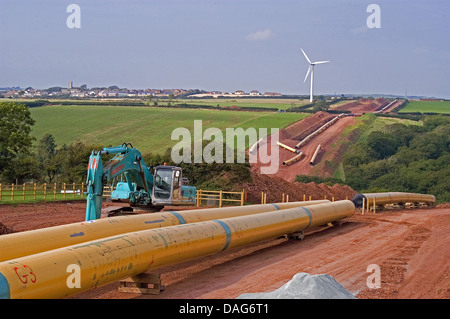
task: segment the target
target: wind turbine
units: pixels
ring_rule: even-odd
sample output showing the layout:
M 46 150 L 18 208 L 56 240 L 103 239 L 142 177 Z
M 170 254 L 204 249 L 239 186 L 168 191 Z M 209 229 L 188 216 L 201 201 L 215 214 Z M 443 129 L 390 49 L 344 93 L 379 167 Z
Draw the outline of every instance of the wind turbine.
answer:
M 307 73 L 305 77 L 304 82 L 306 82 L 306 80 L 309 74 L 311 73 L 310 95 L 310 102 L 313 102 L 313 84 L 314 70 L 314 66 L 317 64 L 321 64 L 331 62 L 329 61 L 323 61 L 311 62 L 311 61 L 306 54 L 302 48 L 301 50 L 306 59 L 310 65 L 308 69 Z

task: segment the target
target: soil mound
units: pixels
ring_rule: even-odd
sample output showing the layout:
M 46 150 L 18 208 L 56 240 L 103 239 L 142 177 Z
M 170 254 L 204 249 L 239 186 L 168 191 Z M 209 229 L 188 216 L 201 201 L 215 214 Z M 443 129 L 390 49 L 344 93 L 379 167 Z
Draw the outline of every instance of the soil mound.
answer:
M 336 184 L 332 186 L 327 185 L 323 183 L 319 184 L 316 184 L 312 182 L 308 183 L 293 182 L 289 182 L 280 177 L 259 174 L 256 172 L 252 172 L 252 182 L 243 184 L 242 186 L 247 192 L 247 202 L 254 204 L 261 204 L 261 194 L 262 192 L 267 194 L 267 203 L 274 202 L 281 202 L 284 194 L 289 196 L 289 201 L 301 201 L 305 198 L 308 201 L 310 195 L 312 200 L 324 199 L 325 198 L 330 200 L 334 197 L 335 200 L 351 199 L 358 193 L 347 185 Z

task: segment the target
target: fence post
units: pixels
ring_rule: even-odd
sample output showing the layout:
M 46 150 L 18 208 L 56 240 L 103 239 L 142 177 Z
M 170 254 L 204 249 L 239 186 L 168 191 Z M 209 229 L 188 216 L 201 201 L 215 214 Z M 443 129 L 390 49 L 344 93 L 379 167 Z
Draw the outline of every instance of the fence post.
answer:
M 222 190 L 220 190 L 219 193 L 219 208 L 222 207 L 222 199 L 223 193 L 222 195 Z
M 47 183 L 44 183 L 44 201 L 46 199 L 47 191 Z
M 33 198 L 36 199 L 36 193 L 37 187 L 36 183 L 34 183 L 33 190 Z
M 25 197 L 26 185 L 24 182 L 22 186 L 23 186 L 23 195 L 22 193 L 23 197 L 23 200 L 25 200 Z
M 241 195 L 241 203 L 240 203 L 242 207 L 244 204 L 244 202 L 245 190 L 242 190 Z M 0 192 L 1 190 L 1 183 L 0 185 Z M 0 194 L 0 198 L 1 200 L 1 196 Z
M 0 182 L 0 202 L 2 199 L 2 185 Z
M 66 197 L 66 184 L 64 181 L 63 185 L 64 193 L 64 200 Z
M 84 182 L 82 182 L 81 187 L 81 193 L 80 194 L 82 198 L 84 194 Z
M 363 198 L 362 201 L 362 215 L 364 215 L 365 202 L 365 198 Z
M 197 190 L 196 194 L 197 196 L 197 207 L 200 207 L 200 202 L 201 190 Z
M 73 182 L 73 198 L 75 198 L 75 182 Z
M 11 193 L 11 200 L 14 201 L 14 183 L 12 184 Z
M 56 199 L 56 195 L 57 185 L 58 184 L 54 183 L 53 191 L 54 195 L 54 199 Z
M 303 194 L 303 201 L 306 201 L 306 194 Z
M 268 203 L 267 202 L 267 193 L 264 193 L 264 204 Z

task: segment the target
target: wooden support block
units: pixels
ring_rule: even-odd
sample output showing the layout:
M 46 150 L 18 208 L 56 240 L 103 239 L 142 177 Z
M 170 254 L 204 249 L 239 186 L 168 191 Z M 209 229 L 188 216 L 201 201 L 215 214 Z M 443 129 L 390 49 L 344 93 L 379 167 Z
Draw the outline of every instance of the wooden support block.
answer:
M 300 232 L 296 232 L 288 235 L 289 240 L 290 239 L 299 240 L 303 240 L 304 238 L 304 231 L 298 231 Z
M 130 277 L 119 281 L 119 287 L 118 291 L 126 293 L 147 294 L 151 294 L 156 295 L 166 288 L 162 285 L 159 273 L 153 273 L 143 273 L 136 276 Z

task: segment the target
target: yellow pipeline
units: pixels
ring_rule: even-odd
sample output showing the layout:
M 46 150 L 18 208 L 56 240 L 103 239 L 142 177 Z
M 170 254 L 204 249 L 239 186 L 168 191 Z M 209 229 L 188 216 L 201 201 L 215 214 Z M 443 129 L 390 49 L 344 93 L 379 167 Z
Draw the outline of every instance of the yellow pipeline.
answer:
M 320 144 L 319 144 L 316 149 L 310 161 L 310 165 L 313 165 L 316 158 L 320 150 L 321 146 Z
M 351 201 L 345 200 L 303 207 L 299 207 L 277 211 L 175 226 L 128 233 L 48 251 L 0 263 L 0 298 L 63 298 L 154 269 L 217 253 L 224 250 L 299 231 L 351 216 L 354 212 L 355 206 Z
M 280 203 L 257 205 L 240 206 L 217 208 L 143 214 L 136 215 L 120 216 L 57 226 L 29 231 L 4 235 L 0 236 L 0 261 L 7 260 L 88 241 L 129 232 L 196 222 L 265 212 L 301 206 L 307 206 L 330 201 L 315 201 L 311 202 L 302 202 Z
M 283 165 L 287 165 L 287 166 L 297 161 L 302 157 L 303 153 L 300 151 L 296 156 L 292 157 L 292 158 L 285 161 L 283 161 Z
M 286 149 L 292 152 L 297 153 L 300 151 L 298 150 L 297 150 L 282 143 L 277 141 L 277 144 L 281 147 Z
M 365 199 L 366 203 L 374 204 L 373 203 L 375 199 L 377 205 L 381 205 L 401 203 L 412 203 L 416 202 L 420 203 L 433 204 L 435 203 L 435 196 L 428 194 L 409 193 L 401 192 L 388 192 L 386 193 L 370 193 L 358 194 L 353 198 L 353 202 L 358 206 L 362 206 L 362 200 Z

